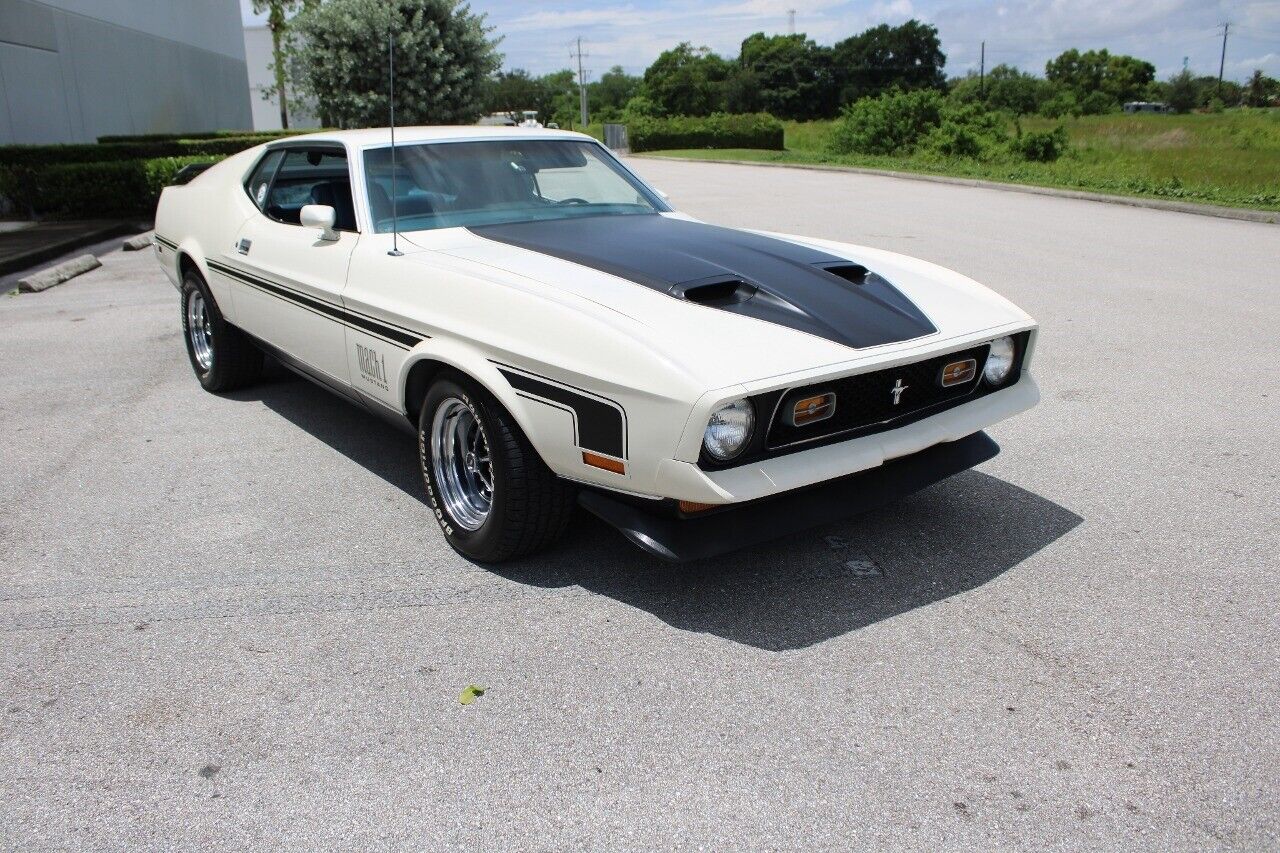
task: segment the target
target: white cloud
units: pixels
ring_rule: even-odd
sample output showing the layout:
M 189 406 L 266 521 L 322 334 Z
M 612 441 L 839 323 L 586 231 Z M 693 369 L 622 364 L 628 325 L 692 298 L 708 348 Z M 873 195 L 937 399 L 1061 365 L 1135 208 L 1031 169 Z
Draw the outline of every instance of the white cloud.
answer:
M 797 9 L 796 29 L 827 45 L 882 22 L 899 23 L 913 17 L 938 25 L 950 75 L 978 67 L 980 44 L 985 41 L 988 68 L 1003 62 L 1042 74 L 1045 62 L 1069 47 L 1102 48 L 1151 60 L 1163 79 L 1181 68 L 1184 56 L 1196 73 L 1216 73 L 1221 43 L 1221 21 L 1232 21 L 1227 60 L 1228 74 L 1242 80 L 1256 67 L 1280 77 L 1280 2 L 1271 0 L 821 0 L 723 0 L 701 3 L 696 0 L 470 0 L 474 12 L 485 12 L 502 41 L 507 67 L 523 67 L 536 74 L 570 66 L 570 42 L 582 36 L 594 77 L 614 64 L 638 74 L 662 51 L 682 41 L 708 46 L 725 56 L 735 56 L 742 39 L 755 32 L 786 33 L 788 9 Z M 245 23 L 265 17 L 251 14 L 251 0 L 240 0 Z

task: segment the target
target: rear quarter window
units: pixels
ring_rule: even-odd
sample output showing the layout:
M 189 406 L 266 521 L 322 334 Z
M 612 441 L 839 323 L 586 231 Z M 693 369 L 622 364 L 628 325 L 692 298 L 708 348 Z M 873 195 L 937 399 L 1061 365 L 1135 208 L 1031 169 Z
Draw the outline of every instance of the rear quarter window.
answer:
M 268 153 L 259 163 L 245 185 L 245 189 L 257 207 L 261 210 L 265 206 L 273 177 L 284 155 L 284 151 L 276 150 Z

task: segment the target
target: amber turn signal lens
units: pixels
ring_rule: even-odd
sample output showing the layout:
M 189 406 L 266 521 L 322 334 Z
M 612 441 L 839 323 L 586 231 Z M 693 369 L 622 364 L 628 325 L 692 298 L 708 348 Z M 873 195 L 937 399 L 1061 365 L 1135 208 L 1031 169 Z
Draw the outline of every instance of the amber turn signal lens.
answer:
M 625 465 L 623 462 L 593 453 L 583 451 L 582 456 L 583 463 L 589 466 L 595 467 L 618 474 L 625 474 Z
M 943 388 L 966 383 L 973 379 L 976 374 L 977 363 L 974 358 L 948 363 L 942 370 L 940 376 L 940 383 Z
M 831 417 L 835 412 L 836 396 L 834 392 L 799 399 L 792 405 L 790 421 L 792 426 L 801 426 Z
M 715 508 L 719 505 L 681 500 L 678 502 L 679 510 L 683 513 L 694 513 L 703 512 Z

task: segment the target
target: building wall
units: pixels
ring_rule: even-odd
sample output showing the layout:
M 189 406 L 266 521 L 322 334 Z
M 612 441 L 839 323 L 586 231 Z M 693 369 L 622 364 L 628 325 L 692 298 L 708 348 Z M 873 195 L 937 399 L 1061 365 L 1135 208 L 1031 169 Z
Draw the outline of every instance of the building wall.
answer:
M 275 82 L 270 66 L 273 61 L 271 31 L 265 26 L 246 26 L 243 31 L 244 47 L 251 97 L 253 128 L 257 130 L 281 130 L 281 124 L 278 100 L 274 94 Z M 317 118 L 308 111 L 299 107 L 298 100 L 289 92 L 288 113 L 290 128 L 318 128 L 320 124 Z M 264 98 L 264 92 L 271 96 Z
M 252 122 L 239 0 L 0 0 L 0 143 L 93 142 L 99 135 L 153 133 L 249 128 Z

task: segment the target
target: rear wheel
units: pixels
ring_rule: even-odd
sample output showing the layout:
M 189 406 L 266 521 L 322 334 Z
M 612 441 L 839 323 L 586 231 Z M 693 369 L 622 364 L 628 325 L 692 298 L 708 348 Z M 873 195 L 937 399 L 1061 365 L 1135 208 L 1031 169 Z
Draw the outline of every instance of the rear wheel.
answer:
M 573 491 L 546 466 L 512 418 L 496 400 L 459 374 L 448 372 L 437 379 L 428 392 L 419 417 L 419 443 L 421 467 L 434 515 L 451 546 L 466 557 L 483 562 L 499 562 L 528 554 L 552 544 L 564 532 L 573 511 Z
M 260 377 L 263 364 L 263 354 L 242 332 L 225 321 L 205 282 L 195 270 L 185 273 L 180 291 L 183 333 L 191 365 L 202 386 L 210 392 L 225 392 L 250 384 Z

